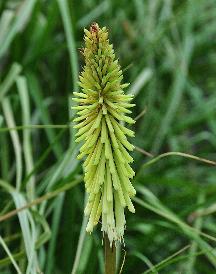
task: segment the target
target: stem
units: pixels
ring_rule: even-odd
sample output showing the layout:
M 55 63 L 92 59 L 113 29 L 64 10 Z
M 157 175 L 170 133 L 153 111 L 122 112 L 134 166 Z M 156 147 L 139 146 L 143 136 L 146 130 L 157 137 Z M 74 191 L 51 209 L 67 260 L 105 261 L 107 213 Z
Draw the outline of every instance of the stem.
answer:
M 107 235 L 106 233 L 104 238 L 105 244 L 105 274 L 115 274 L 116 270 L 116 248 L 114 242 L 110 248 L 110 243 Z

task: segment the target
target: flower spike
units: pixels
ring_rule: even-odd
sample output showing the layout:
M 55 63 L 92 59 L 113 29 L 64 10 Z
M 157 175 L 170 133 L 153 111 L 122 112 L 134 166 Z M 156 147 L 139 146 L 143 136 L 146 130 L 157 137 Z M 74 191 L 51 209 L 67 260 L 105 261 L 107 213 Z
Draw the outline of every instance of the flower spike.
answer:
M 135 212 L 131 199 L 136 193 L 131 181 L 135 174 L 130 165 L 134 161 L 128 152 L 133 150 L 134 146 L 128 142 L 127 136 L 134 137 L 134 132 L 123 125 L 124 123 L 135 124 L 134 120 L 127 115 L 131 113 L 130 108 L 135 105 L 130 102 L 133 97 L 124 93 L 124 89 L 129 85 L 121 83 L 123 78 L 122 71 L 114 53 L 113 45 L 109 43 L 108 32 L 104 26 L 101 30 L 97 23 L 92 23 L 90 30 L 84 29 L 85 35 L 85 47 L 82 52 L 85 59 L 85 66 L 79 77 L 81 90 L 80 92 L 74 92 L 74 101 L 78 103 L 73 109 L 77 110 L 77 117 L 73 120 L 77 123 L 74 127 L 78 130 L 76 134 L 76 142 L 82 141 L 83 144 L 77 157 L 79 159 L 85 158 L 83 166 L 85 175 L 84 176 L 85 187 L 89 195 L 87 204 L 85 209 L 85 213 L 89 218 L 86 230 L 91 233 L 101 218 L 102 226 L 102 231 L 107 234 L 111 245 L 113 241 L 122 241 L 126 224 L 124 212 L 126 206 L 131 213 Z

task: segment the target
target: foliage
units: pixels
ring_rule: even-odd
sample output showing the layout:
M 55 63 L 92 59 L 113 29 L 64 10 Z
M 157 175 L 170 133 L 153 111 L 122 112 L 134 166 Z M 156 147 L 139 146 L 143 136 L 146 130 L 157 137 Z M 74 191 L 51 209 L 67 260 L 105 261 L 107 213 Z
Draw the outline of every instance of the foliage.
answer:
M 125 253 L 123 273 L 163 273 L 170 274 L 181 273 L 192 274 L 216 273 L 215 234 L 215 213 L 216 176 L 215 167 L 206 163 L 182 157 L 174 153 L 145 165 L 153 157 L 166 152 L 182 152 L 215 161 L 216 137 L 216 92 L 216 57 L 215 53 L 216 17 L 216 9 L 215 0 L 193 0 L 185 1 L 164 0 L 146 1 L 142 0 L 66 1 L 7 0 L 0 2 L 0 176 L 0 273 L 36 273 L 40 270 L 46 274 L 89 273 L 103 273 L 103 250 L 101 234 L 99 230 L 89 235 L 84 234 L 87 221 L 82 215 L 85 202 L 83 176 L 80 160 L 75 159 L 79 148 L 75 140 L 75 132 L 71 123 L 75 112 L 70 110 L 72 91 L 78 92 L 78 74 L 84 62 L 78 50 L 83 44 L 83 28 L 96 21 L 110 30 L 110 37 L 123 70 L 124 82 L 131 82 L 127 92 L 134 95 L 135 106 L 132 117 L 138 121 L 131 128 L 137 133 L 131 141 L 135 147 L 133 168 L 136 173 L 133 183 L 138 194 L 134 200 L 136 214 L 127 214 L 127 226 L 124 246 L 117 247 L 119 270 Z M 26 209 L 12 212 L 23 207 Z

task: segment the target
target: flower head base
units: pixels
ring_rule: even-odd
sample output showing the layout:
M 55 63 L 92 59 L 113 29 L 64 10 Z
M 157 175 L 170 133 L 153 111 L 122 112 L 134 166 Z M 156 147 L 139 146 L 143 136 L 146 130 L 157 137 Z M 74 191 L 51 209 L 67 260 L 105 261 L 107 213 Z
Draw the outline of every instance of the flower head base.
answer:
M 85 46 L 83 53 L 85 60 L 85 65 L 80 77 L 79 84 L 83 92 L 74 92 L 75 98 L 72 99 L 79 104 L 73 108 L 77 110 L 78 117 L 73 120 L 78 123 L 74 127 L 78 129 L 76 142 L 85 141 L 80 150 L 79 159 L 86 157 L 84 164 L 84 170 L 85 174 L 84 178 L 86 190 L 89 194 L 88 201 L 85 210 L 85 214 L 89 216 L 89 220 L 86 230 L 91 233 L 94 227 L 102 218 L 102 231 L 108 235 L 110 243 L 123 239 L 126 221 L 125 222 L 124 208 L 127 207 L 131 212 L 135 212 L 131 199 L 136 192 L 130 181 L 135 174 L 129 164 L 134 161 L 127 151 L 132 151 L 134 147 L 127 141 L 127 136 L 134 137 L 134 132 L 123 125 L 124 122 L 132 124 L 136 121 L 127 116 L 132 112 L 128 109 L 135 105 L 130 103 L 132 99 L 132 95 L 126 95 L 123 90 L 129 84 L 121 84 L 123 78 L 121 69 L 115 57 L 113 46 L 109 44 L 107 28 L 99 28 L 98 23 L 91 24 L 90 31 L 85 29 Z

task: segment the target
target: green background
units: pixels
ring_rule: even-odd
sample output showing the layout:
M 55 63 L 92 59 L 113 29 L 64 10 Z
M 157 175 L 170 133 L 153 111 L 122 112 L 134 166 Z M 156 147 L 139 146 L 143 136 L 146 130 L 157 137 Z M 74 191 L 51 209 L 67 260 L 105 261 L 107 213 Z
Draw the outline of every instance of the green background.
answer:
M 147 273 L 186 274 L 201 274 L 216 273 L 216 217 L 216 167 L 190 155 L 215 161 L 216 134 L 216 0 L 138 0 L 124 1 L 106 0 L 102 1 L 90 0 L 71 1 L 63 0 L 0 0 L 0 270 L 0 274 L 21 273 L 40 273 L 51 274 L 83 273 L 92 274 L 103 273 L 103 255 L 102 236 L 99 225 L 92 235 L 85 235 L 86 220 L 83 216 L 84 200 L 84 188 L 81 163 L 76 158 L 78 147 L 74 142 L 74 132 L 70 122 L 74 114 L 70 109 L 72 92 L 78 90 L 77 80 L 84 61 L 78 49 L 83 46 L 83 29 L 95 21 L 109 29 L 110 37 L 124 73 L 124 81 L 132 83 L 126 91 L 135 95 L 133 117 L 137 117 L 137 122 L 132 128 L 137 136 L 130 141 L 137 147 L 133 153 L 136 176 L 133 183 L 138 192 L 134 202 L 136 209 L 136 214 L 126 213 L 127 227 L 125 235 L 125 245 L 118 246 L 118 269 L 120 269 L 125 255 L 122 273 L 135 274 Z M 14 216 L 6 216 L 9 212 L 31 202 L 36 204 Z

